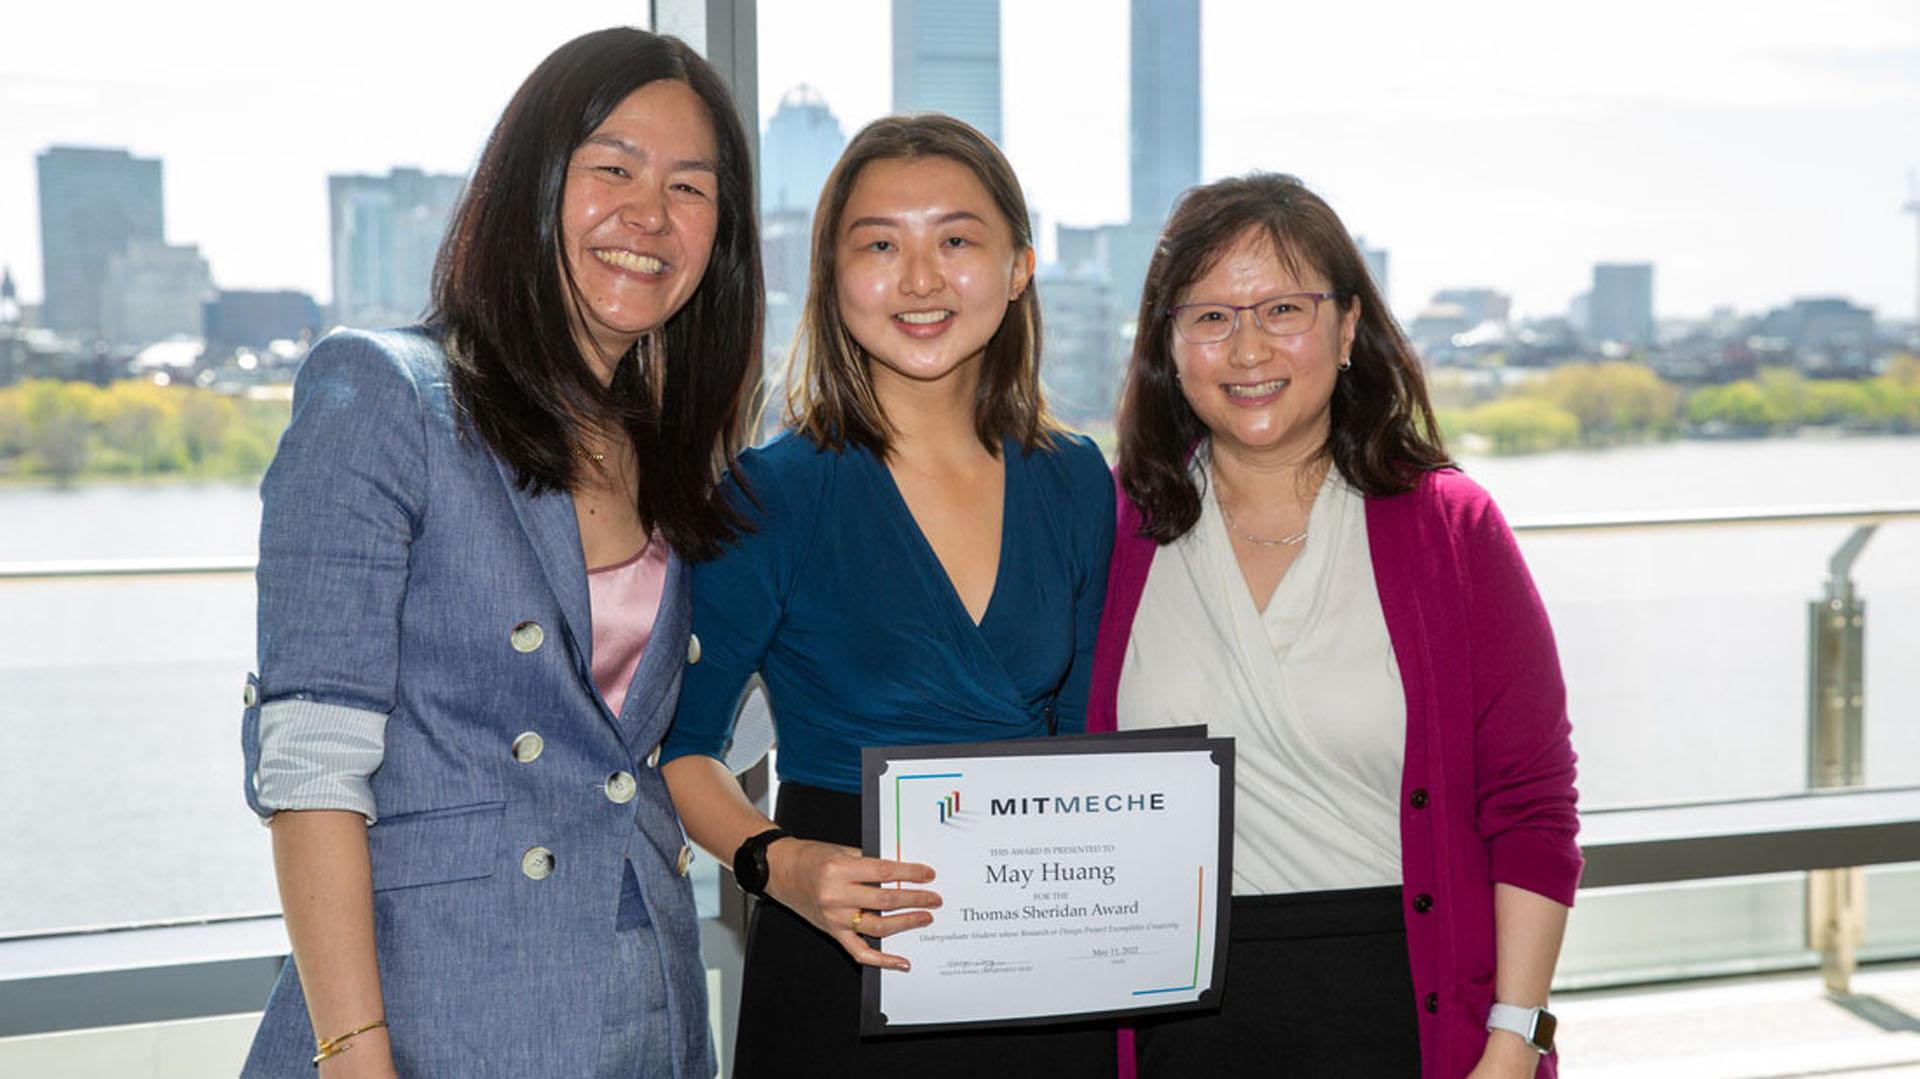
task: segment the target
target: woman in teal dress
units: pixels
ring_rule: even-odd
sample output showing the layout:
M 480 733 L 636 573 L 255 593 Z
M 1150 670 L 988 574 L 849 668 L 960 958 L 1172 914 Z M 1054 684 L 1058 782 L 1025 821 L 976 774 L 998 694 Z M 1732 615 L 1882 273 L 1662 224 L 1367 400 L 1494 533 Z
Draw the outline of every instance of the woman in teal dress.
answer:
M 787 400 L 788 433 L 742 456 L 728 490 L 753 530 L 694 573 L 697 658 L 687 669 L 674 729 L 662 749 L 663 771 L 691 838 L 733 868 L 741 887 L 761 897 L 750 923 L 734 1075 L 934 1075 L 1112 1075 L 1112 1028 L 1093 1024 L 1036 1030 L 861 1039 L 858 1034 L 860 963 L 907 971 L 907 957 L 878 949 L 880 939 L 938 919 L 935 867 L 860 857 L 860 750 L 867 746 L 966 742 L 1081 732 L 1114 523 L 1112 484 L 1098 449 L 1051 420 L 1038 379 L 1040 327 L 1028 213 L 1010 166 L 984 135 L 946 116 L 878 120 L 856 136 L 827 182 L 816 218 L 811 284 Z M 753 808 L 722 763 L 736 707 L 753 673 L 762 674 L 775 718 L 781 786 L 775 824 Z

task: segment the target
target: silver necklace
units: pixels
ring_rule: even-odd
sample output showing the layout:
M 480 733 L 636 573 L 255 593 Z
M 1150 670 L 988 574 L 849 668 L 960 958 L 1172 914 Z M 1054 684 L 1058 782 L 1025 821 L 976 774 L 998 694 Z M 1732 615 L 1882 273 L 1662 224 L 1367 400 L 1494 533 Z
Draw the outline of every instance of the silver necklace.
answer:
M 1240 528 L 1234 520 L 1224 501 L 1219 498 L 1216 487 L 1216 503 L 1219 507 L 1224 521 L 1230 530 L 1246 542 L 1265 547 L 1295 546 L 1303 542 L 1308 536 L 1308 529 L 1304 528 L 1294 534 L 1277 538 L 1265 538 L 1254 535 Z

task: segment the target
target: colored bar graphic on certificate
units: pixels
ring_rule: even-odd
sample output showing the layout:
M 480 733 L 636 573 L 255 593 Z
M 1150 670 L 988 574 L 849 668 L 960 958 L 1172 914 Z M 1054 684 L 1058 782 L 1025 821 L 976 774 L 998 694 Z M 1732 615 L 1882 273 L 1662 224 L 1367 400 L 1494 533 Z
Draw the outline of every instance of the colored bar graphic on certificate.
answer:
M 1205 866 L 1197 869 L 1198 876 L 1194 928 L 1194 963 L 1192 976 L 1185 985 L 1159 988 L 1134 990 L 1134 996 L 1144 996 L 1186 992 L 1195 989 L 1198 983 L 1200 962 L 1202 950 L 1203 929 L 1206 913 Z
M 896 776 L 894 794 L 893 861 L 904 861 L 901 844 L 901 816 L 904 804 L 901 786 L 908 781 L 958 779 L 964 778 L 964 774 L 959 772 L 936 772 Z M 957 790 L 951 794 L 951 805 L 944 796 L 940 802 L 939 812 L 941 821 L 945 822 L 950 814 L 958 814 L 959 795 Z

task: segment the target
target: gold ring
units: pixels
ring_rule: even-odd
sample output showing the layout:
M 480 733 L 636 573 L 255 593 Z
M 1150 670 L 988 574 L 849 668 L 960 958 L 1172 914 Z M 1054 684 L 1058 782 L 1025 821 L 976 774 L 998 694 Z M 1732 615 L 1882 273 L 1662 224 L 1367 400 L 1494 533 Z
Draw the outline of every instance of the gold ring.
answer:
M 858 932 L 865 912 L 861 910 L 856 910 L 853 914 L 850 920 L 850 927 L 853 931 Z

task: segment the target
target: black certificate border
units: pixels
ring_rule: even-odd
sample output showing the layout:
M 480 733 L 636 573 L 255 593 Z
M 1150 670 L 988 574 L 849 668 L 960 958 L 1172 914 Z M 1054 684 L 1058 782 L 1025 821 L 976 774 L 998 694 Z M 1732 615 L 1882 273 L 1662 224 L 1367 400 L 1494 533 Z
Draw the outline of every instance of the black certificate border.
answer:
M 880 843 L 878 781 L 890 763 L 967 757 L 1078 756 L 1125 753 L 1172 752 L 1208 753 L 1217 767 L 1220 786 L 1217 872 L 1214 884 L 1216 931 L 1209 988 L 1193 1000 L 1143 1004 L 1104 1011 L 936 1023 L 890 1024 L 880 1006 L 882 970 L 862 965 L 860 1035 L 870 1036 L 1029 1027 L 1123 1019 L 1128 1017 L 1215 1010 L 1224 984 L 1230 917 L 1233 839 L 1235 750 L 1232 738 L 1207 738 L 1204 726 L 1185 727 L 981 742 L 892 747 L 869 747 L 862 749 L 862 846 L 864 855 L 878 858 Z M 868 937 L 868 943 L 879 949 L 883 943 Z

